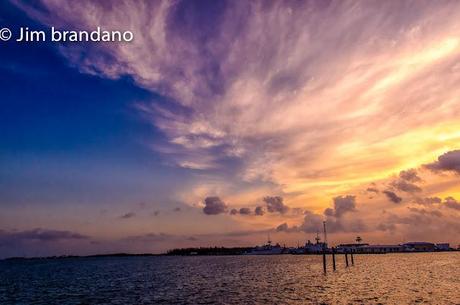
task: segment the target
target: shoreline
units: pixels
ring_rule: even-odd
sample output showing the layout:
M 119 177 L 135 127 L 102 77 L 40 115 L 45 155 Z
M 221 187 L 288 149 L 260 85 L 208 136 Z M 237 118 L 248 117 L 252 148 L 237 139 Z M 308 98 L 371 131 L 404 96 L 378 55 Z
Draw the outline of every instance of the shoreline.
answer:
M 44 257 L 11 257 L 0 259 L 0 262 L 13 261 L 49 260 L 81 259 L 88 258 L 108 258 L 131 257 L 198 257 L 209 256 L 282 256 L 286 255 L 301 256 L 322 256 L 324 253 L 299 253 L 295 254 L 291 253 L 269 254 L 258 254 L 236 253 L 220 254 L 216 253 L 210 254 L 171 254 L 163 253 L 159 254 L 149 253 L 141 253 L 137 254 L 127 253 L 115 253 L 111 254 L 80 255 L 42 256 Z M 460 252 L 457 248 L 453 250 L 437 251 L 407 251 L 379 253 L 365 252 L 353 252 L 353 255 L 374 255 L 397 254 L 408 254 L 431 253 L 443 253 Z M 335 255 L 345 255 L 345 253 L 335 253 Z M 331 251 L 326 253 L 326 255 L 332 255 Z M 346 254 L 352 254 L 350 252 Z

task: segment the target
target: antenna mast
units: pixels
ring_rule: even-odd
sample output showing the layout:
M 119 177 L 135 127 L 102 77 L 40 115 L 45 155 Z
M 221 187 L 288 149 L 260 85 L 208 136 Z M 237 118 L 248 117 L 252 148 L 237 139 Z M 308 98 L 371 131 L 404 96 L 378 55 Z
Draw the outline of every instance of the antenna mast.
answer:
M 326 225 L 326 221 L 323 221 L 323 225 L 324 237 L 324 244 L 327 244 L 327 236 Z

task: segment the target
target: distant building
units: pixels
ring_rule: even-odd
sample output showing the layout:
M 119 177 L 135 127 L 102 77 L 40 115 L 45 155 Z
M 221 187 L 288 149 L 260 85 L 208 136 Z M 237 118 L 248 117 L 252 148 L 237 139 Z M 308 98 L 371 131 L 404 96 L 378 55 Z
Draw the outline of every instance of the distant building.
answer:
M 450 249 L 450 244 L 448 243 L 439 243 L 435 245 L 436 249 L 436 250 L 441 251 L 449 251 Z
M 343 253 L 348 252 L 348 253 L 352 252 L 359 253 L 363 253 L 366 251 L 363 251 L 365 247 L 367 247 L 370 245 L 367 243 L 352 243 L 348 244 L 341 244 L 336 247 L 337 252 Z
M 426 242 L 411 242 L 401 245 L 403 246 L 405 251 L 418 252 L 430 252 L 435 251 L 436 247 L 436 245 L 432 243 Z

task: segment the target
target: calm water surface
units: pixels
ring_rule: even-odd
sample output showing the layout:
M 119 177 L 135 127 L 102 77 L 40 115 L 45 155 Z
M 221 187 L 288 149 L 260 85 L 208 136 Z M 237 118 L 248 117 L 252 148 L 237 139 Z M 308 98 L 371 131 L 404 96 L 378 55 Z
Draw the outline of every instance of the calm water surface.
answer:
M 338 271 L 322 274 L 321 256 L 289 256 L 167 257 L 86 258 L 59 260 L 41 260 L 0 262 L 0 304 L 40 305 L 101 304 L 139 305 L 144 304 L 460 304 L 460 252 L 446 253 L 367 255 L 355 256 L 355 267 L 345 268 L 343 256 L 337 257 Z

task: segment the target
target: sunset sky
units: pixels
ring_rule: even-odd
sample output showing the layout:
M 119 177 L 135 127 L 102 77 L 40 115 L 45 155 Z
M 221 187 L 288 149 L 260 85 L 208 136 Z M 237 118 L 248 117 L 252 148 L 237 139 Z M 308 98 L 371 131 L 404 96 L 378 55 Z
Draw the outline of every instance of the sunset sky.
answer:
M 292 247 L 313 238 L 327 220 L 329 244 L 352 242 L 358 234 L 368 243 L 399 243 L 411 241 L 449 242 L 456 247 L 460 242 L 460 1 L 93 1 L 16 1 L 0 3 L 0 28 L 9 27 L 15 34 L 21 26 L 39 30 L 60 29 L 133 31 L 133 42 L 0 42 L 0 257 L 125 252 L 161 252 L 174 247 L 205 246 L 249 246 L 265 243 L 269 232 L 272 240 Z

